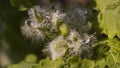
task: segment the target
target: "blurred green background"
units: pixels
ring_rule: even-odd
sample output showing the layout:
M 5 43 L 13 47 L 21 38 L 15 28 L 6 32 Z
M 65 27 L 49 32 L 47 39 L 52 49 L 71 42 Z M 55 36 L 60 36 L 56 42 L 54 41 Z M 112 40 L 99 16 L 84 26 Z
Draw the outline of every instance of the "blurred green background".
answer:
M 26 55 L 31 53 L 36 55 L 40 58 L 42 58 L 45 56 L 42 56 L 41 47 L 38 45 L 41 45 L 39 41 L 39 43 L 32 42 L 31 40 L 24 37 L 21 32 L 20 27 L 24 22 L 25 18 L 27 18 L 27 11 L 18 11 L 20 10 L 16 7 L 12 7 L 9 0 L 0 0 L 0 68 L 4 68 L 7 65 L 11 63 L 16 63 L 23 59 Z

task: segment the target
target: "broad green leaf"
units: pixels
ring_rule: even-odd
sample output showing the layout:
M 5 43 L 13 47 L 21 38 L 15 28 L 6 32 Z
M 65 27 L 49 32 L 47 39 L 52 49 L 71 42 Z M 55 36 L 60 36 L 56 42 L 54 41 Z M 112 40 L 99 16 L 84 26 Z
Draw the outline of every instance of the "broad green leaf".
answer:
M 83 61 L 82 59 L 81 66 L 80 68 L 94 68 L 94 66 L 95 66 L 93 61 L 86 59 L 84 59 Z M 79 67 L 78 66 L 78 68 L 79 68 Z
M 28 55 L 24 58 L 26 59 L 17 64 L 10 65 L 6 68 L 32 68 L 32 66 L 36 65 L 37 57 L 35 55 L 31 54 Z
M 97 5 L 96 7 L 99 9 L 100 9 L 100 11 L 104 10 L 107 4 L 108 5 L 110 3 L 112 3 L 117 1 L 119 0 L 95 0 Z
M 95 68 L 107 68 L 106 62 L 104 58 L 96 61 L 95 62 Z
M 86 59 L 82 59 L 84 60 L 80 59 L 80 57 L 78 56 L 74 56 L 70 58 L 69 59 L 68 61 L 70 65 L 70 68 L 94 68 L 94 61 Z
M 102 32 L 106 34 L 106 36 L 107 34 L 110 39 L 111 39 L 115 37 L 116 36 L 120 37 L 120 1 L 118 0 L 96 0 L 97 6 L 97 7 L 100 11 L 99 16 L 100 27 L 102 30 Z
M 108 40 L 106 44 L 107 45 L 110 47 L 109 52 L 108 50 L 105 54 L 107 55 L 105 56 L 101 59 L 95 60 L 95 67 L 98 68 L 119 68 L 120 66 L 120 41 L 116 39 L 110 39 L 112 40 Z M 101 51 L 103 49 L 104 51 L 104 48 L 101 48 Z
M 33 68 L 63 68 L 64 64 L 63 60 L 59 59 L 53 60 L 49 60 L 51 59 L 47 58 L 45 59 L 39 62 L 41 63 L 37 65 L 32 67 Z
M 108 67 L 113 68 L 120 68 L 120 41 L 119 41 L 115 39 L 114 40 L 110 40 L 108 44 L 111 48 L 107 54 L 108 55 L 105 59 L 106 61 L 106 65 L 107 63 Z
M 30 54 L 26 56 L 25 59 L 26 62 L 36 63 L 37 61 L 37 56 L 34 55 L 34 54 Z
M 23 61 L 23 62 L 16 64 L 10 65 L 6 68 L 33 68 L 31 67 L 37 64 L 33 63 L 30 63 Z

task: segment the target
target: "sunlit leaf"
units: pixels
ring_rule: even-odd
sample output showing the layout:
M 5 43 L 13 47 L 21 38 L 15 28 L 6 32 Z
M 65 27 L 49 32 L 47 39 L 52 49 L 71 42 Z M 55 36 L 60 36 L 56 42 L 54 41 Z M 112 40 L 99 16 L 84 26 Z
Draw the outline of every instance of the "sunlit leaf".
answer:
M 99 9 L 100 10 L 99 17 L 100 28 L 102 29 L 102 32 L 106 34 L 106 36 L 107 34 L 110 39 L 111 39 L 115 37 L 116 36 L 120 37 L 120 1 L 118 0 L 96 0 L 98 10 Z

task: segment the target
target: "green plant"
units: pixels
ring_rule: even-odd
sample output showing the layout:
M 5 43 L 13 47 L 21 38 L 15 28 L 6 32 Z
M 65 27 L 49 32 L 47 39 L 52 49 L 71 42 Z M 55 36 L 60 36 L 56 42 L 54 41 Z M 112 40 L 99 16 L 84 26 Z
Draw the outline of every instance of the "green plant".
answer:
M 119 18 L 120 1 L 118 0 L 94 0 L 96 3 L 96 11 L 97 9 L 98 15 L 98 20 L 96 21 L 91 22 L 90 18 L 88 17 L 95 16 L 92 12 L 92 8 L 95 8 L 95 6 L 91 8 L 79 5 L 76 3 L 69 7 L 64 8 L 59 6 L 59 4 L 57 5 L 58 2 L 49 2 L 54 4 L 50 5 L 52 4 L 42 5 L 38 5 L 34 6 L 28 10 L 28 13 L 29 17 L 21 27 L 22 32 L 25 37 L 33 40 L 42 42 L 47 43 L 46 45 L 42 45 L 43 47 L 43 52 L 47 54 L 48 54 L 45 59 L 39 61 L 39 63 L 35 61 L 37 60 L 35 56 L 31 55 L 29 55 L 26 59 L 19 63 L 8 66 L 8 68 L 119 68 L 120 66 L 120 59 L 119 61 L 120 55 L 120 43 L 119 39 L 120 33 L 119 29 L 120 25 Z M 92 33 L 90 33 L 90 29 L 92 28 L 91 24 L 94 23 L 99 24 L 99 29 L 101 29 L 101 31 L 96 34 Z M 13 2 L 16 0 L 11 0 L 12 5 L 13 4 L 18 2 Z M 103 33 L 107 36 L 109 37 L 104 37 Z M 98 30 L 98 27 L 93 29 Z M 96 24 L 92 27 L 97 26 Z

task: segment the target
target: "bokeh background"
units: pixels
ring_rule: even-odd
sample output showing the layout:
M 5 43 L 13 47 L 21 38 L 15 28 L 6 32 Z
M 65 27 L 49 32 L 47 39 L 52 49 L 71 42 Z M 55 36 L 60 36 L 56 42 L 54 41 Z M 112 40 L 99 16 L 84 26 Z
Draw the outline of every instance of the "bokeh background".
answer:
M 12 63 L 16 63 L 23 59 L 24 59 L 25 56 L 32 53 L 33 54 L 37 55 L 40 58 L 44 58 L 44 56 L 42 56 L 41 48 L 40 45 L 41 45 L 38 41 L 37 43 L 32 41 L 31 40 L 24 37 L 21 32 L 20 27 L 24 22 L 25 18 L 27 18 L 27 11 L 18 11 L 20 10 L 16 7 L 13 7 L 10 2 L 9 0 L 0 0 L 0 68 L 2 68 L 7 67 L 5 66 Z

